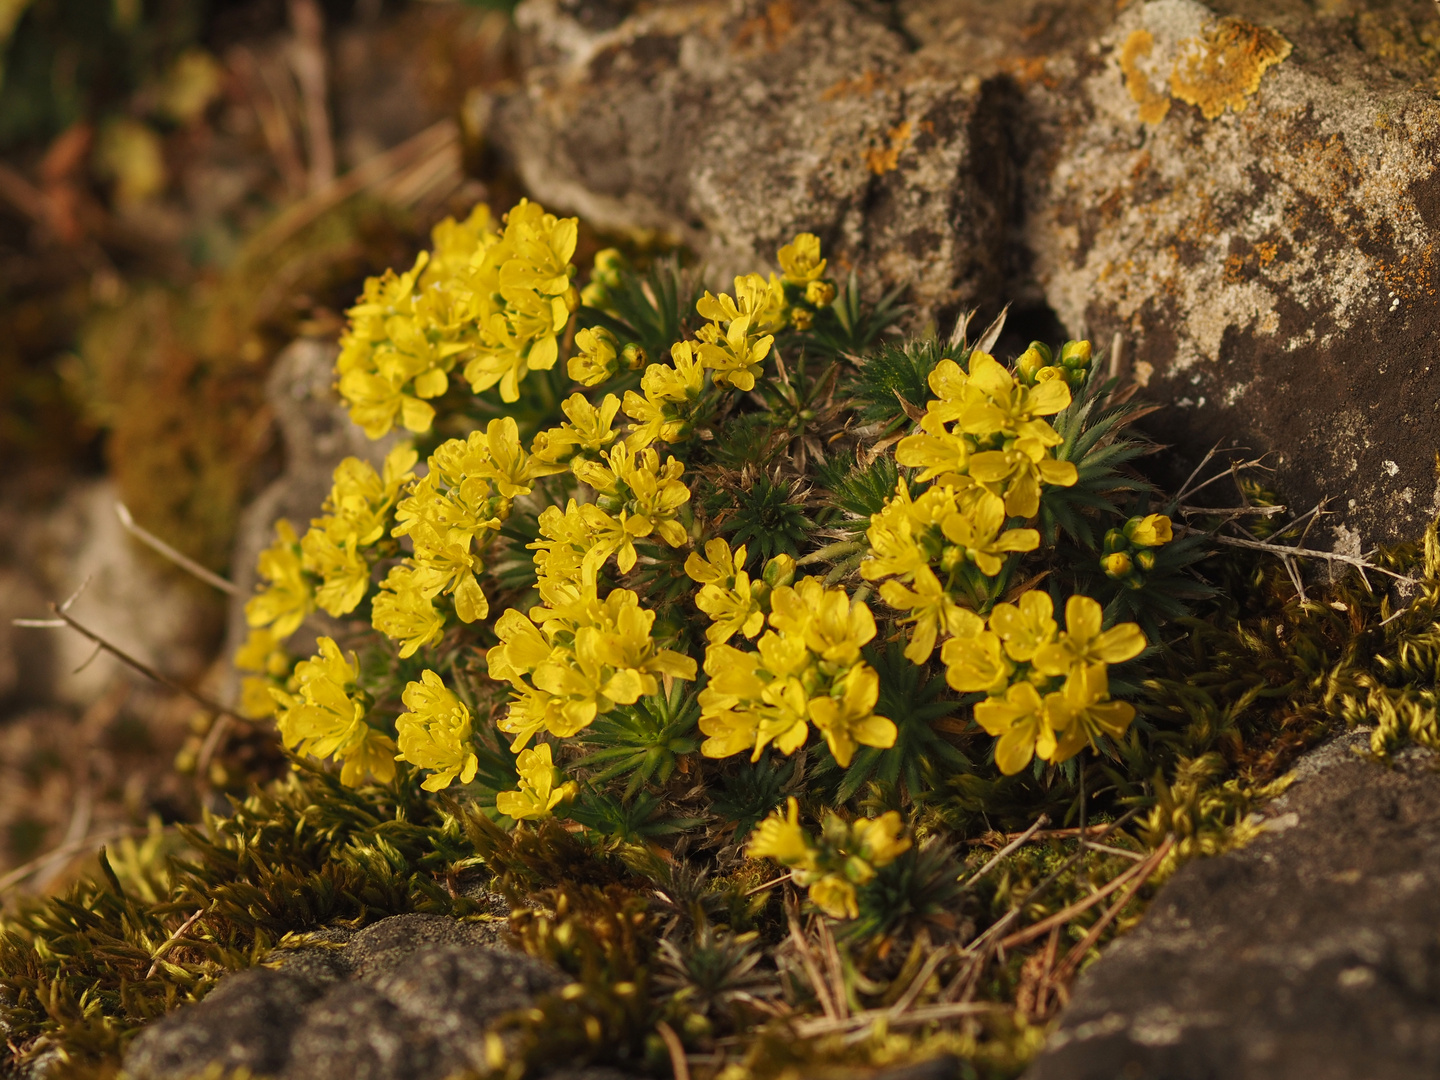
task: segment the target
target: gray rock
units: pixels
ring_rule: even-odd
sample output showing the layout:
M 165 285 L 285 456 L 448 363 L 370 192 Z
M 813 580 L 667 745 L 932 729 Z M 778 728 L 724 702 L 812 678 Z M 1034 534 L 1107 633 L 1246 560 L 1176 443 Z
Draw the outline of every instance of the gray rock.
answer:
M 347 984 L 336 987 L 310 1009 L 291 1041 L 288 1064 L 280 1075 L 287 1080 L 320 1080 L 326 1078 L 353 1080 L 417 1080 L 421 1077 L 443 1077 L 459 1066 L 459 1056 L 445 1051 L 433 1038 L 416 1030 L 414 1021 L 394 1002 L 365 984 Z
M 658 231 L 696 247 L 723 284 L 731 271 L 768 266 L 776 247 L 800 228 L 820 234 L 839 269 L 863 264 L 872 290 L 908 282 L 916 328 L 978 303 L 986 320 L 1007 299 L 1017 303 L 1010 345 L 1065 332 L 1108 346 L 1120 334 L 1127 372 L 1170 408 L 1152 420 L 1154 429 L 1195 456 L 1217 442 L 1272 453 L 1280 486 L 1306 509 L 1324 494 L 1335 498 L 1331 540 L 1352 551 L 1377 539 L 1415 535 L 1440 505 L 1432 463 L 1440 441 L 1440 366 L 1430 360 L 1437 317 L 1433 244 L 1440 221 L 1432 36 L 1437 12 L 1427 0 L 1310 3 L 1292 0 L 1021 1 L 1003 5 L 984 0 L 829 0 L 808 4 L 679 0 L 641 5 L 525 0 L 516 13 L 528 50 L 523 86 L 492 101 L 488 134 L 540 200 L 611 230 Z
M 463 1070 L 483 1068 L 486 1024 L 507 1012 L 527 1006 L 539 994 L 556 989 L 567 981 L 560 971 L 499 945 L 499 924 L 467 923 L 439 916 L 412 914 L 385 918 L 360 931 L 323 930 L 271 955 L 271 966 L 231 975 L 199 1004 L 179 1010 L 142 1031 L 125 1055 L 124 1068 L 132 1080 L 187 1080 L 218 1064 L 226 1070 L 243 1066 L 255 1073 L 287 1080 L 435 1080 Z
M 1245 849 L 1185 865 L 1161 891 L 1140 926 L 1117 942 L 1082 976 L 1047 1048 L 1027 1075 L 1027 1080 L 1290 1080 L 1407 1080 L 1440 1076 L 1440 777 L 1431 754 L 1412 751 L 1387 770 L 1357 757 L 1364 734 L 1338 740 L 1301 761 L 1298 783 L 1267 808 L 1267 832 Z
M 380 920 L 356 934 L 345 950 L 356 978 L 371 979 L 389 974 L 422 946 L 433 945 L 453 945 L 480 948 L 497 945 L 507 927 L 503 922 L 475 923 L 461 922 L 438 915 L 408 914 Z
M 148 1027 L 135 1040 L 125 1058 L 125 1070 L 138 1080 L 189 1080 L 214 1063 L 228 1071 L 244 1067 L 261 1076 L 279 1073 L 289 1059 L 291 1040 L 305 1018 L 305 1008 L 321 995 L 321 986 L 299 976 L 263 969 L 254 969 L 229 976 L 199 1005 L 180 1011 Z
M 927 311 L 973 303 L 998 291 L 1001 252 L 1010 174 L 988 143 L 1002 133 L 978 120 L 981 81 L 916 71 L 896 81 L 912 47 L 878 7 L 862 3 L 774 4 L 748 13 L 727 1 L 649 4 L 621 21 L 587 22 L 556 0 L 530 0 L 517 11 L 517 23 L 529 33 L 528 85 L 498 100 L 490 112 L 491 138 L 508 154 L 535 197 L 606 229 L 657 231 L 701 249 L 717 282 L 772 263 L 775 250 L 802 229 L 825 236 L 838 269 L 862 260 L 877 265 L 886 282 L 909 280 L 914 301 Z

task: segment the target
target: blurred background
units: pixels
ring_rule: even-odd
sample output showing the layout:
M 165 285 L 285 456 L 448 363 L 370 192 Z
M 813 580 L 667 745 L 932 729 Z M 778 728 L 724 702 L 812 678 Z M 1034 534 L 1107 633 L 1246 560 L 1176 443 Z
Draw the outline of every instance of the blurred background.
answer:
M 436 221 L 488 197 L 508 205 L 507 180 L 484 152 L 486 95 L 512 76 L 509 4 L 427 0 L 0 0 L 0 890 L 6 898 L 58 888 L 100 844 L 133 844 L 283 766 L 268 735 L 215 728 L 214 714 L 132 670 L 69 628 L 15 626 L 13 621 L 53 619 L 48 605 L 74 596 L 70 616 L 137 660 L 209 695 L 227 694 L 226 596 L 136 540 L 116 510 L 123 503 L 136 524 L 218 576 L 249 580 L 235 553 L 244 508 L 284 479 L 284 401 L 305 361 L 321 396 L 328 390 L 328 359 L 343 316 L 366 276 L 408 264 Z M 289 349 L 289 381 L 272 377 Z

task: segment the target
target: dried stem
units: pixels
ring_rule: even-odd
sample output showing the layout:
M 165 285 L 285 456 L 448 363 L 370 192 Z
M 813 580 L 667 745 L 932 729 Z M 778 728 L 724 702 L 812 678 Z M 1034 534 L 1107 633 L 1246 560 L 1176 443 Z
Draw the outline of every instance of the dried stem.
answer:
M 664 1042 L 670 1057 L 673 1072 L 674 1080 L 690 1080 L 690 1072 L 683 1044 L 677 1034 L 669 1024 L 663 1020 L 656 1023 L 656 1030 Z
M 135 522 L 131 513 L 123 503 L 117 501 L 115 505 L 116 513 L 126 531 L 156 552 L 193 576 L 219 590 L 231 595 L 237 594 L 239 590 L 233 583 L 191 559 Z
M 1311 558 L 1353 566 L 1363 571 L 1373 571 L 1410 584 L 1419 584 L 1414 578 L 1375 565 L 1362 556 L 1354 556 L 1333 552 L 1302 548 L 1210 533 L 1187 526 L 1179 526 L 1178 530 L 1186 534 L 1203 535 L 1217 543 L 1275 554 L 1285 558 Z
M 1175 837 L 1171 834 L 1147 861 L 1128 873 L 1132 875 L 1129 885 L 1119 899 L 1091 928 L 1084 939 L 1075 946 L 1057 968 L 1054 976 L 1055 982 L 1062 982 L 1069 978 L 1083 958 L 1104 931 L 1120 914 L 1150 877 L 1173 846 Z
M 1028 842 L 1039 833 L 1043 826 L 1049 822 L 1048 815 L 1042 814 L 1031 827 L 1014 839 L 992 857 L 978 870 L 964 882 L 963 888 L 969 889 L 1003 859 Z
M 52 620 L 14 620 L 14 625 L 34 627 L 51 627 L 68 626 L 133 669 L 174 691 L 186 696 L 213 712 L 247 724 L 253 722 L 229 708 L 167 676 L 118 648 L 73 618 L 66 609 L 68 605 L 69 601 L 64 604 L 50 603 L 50 610 L 59 618 Z

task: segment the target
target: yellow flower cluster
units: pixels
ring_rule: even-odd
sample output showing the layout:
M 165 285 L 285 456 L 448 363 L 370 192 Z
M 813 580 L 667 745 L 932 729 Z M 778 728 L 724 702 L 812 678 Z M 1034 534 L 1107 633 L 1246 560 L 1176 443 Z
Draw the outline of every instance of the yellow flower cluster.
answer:
M 1041 541 L 1037 530 L 1012 523 L 1038 514 L 1042 485 L 1071 486 L 1079 479 L 1075 465 L 1052 456 L 1062 437 L 1045 418 L 1063 410 L 1072 402 L 1068 383 L 1063 377 L 1032 378 L 1011 373 L 987 353 L 972 352 L 968 372 L 953 360 L 943 359 L 929 375 L 929 385 L 937 397 L 929 402 L 918 432 L 901 439 L 895 451 L 898 464 L 919 470 L 917 479 L 931 485 L 914 498 L 905 480 L 868 528 L 870 552 L 860 571 L 867 580 L 885 579 L 879 593 L 913 627 L 905 655 L 916 664 L 927 662 L 941 636 L 972 634 L 980 619 L 970 608 L 978 602 L 973 588 L 965 588 L 968 567 L 991 579 L 1001 573 L 1009 554 L 1036 551 Z M 1071 354 L 1089 356 L 1088 351 L 1068 348 Z
M 897 463 L 920 470 L 919 481 L 936 479 L 959 490 L 974 487 L 1001 500 L 1004 516 L 1029 519 L 1038 513 L 1041 485 L 1072 486 L 1078 478 L 1074 463 L 1055 460 L 1052 450 L 1064 440 L 1044 418 L 1062 411 L 1071 403 L 1070 389 L 1062 378 L 1027 385 L 989 355 L 977 350 L 970 355 L 968 373 L 951 359 L 942 360 L 930 374 L 928 383 L 939 399 L 930 401 L 919 432 L 902 439 L 896 448 Z
M 837 763 L 846 768 L 859 746 L 893 747 L 898 730 L 891 720 L 873 713 L 879 690 L 878 673 L 862 659 L 860 649 L 876 635 L 874 617 L 864 602 L 852 600 L 843 588 L 826 589 L 820 580 L 809 576 L 792 585 L 781 585 L 757 597 L 742 569 L 744 548 L 729 556 L 722 541 L 712 541 L 706 548 L 707 559 L 687 562 L 687 573 L 704 584 L 697 599 L 714 620 L 704 666 L 710 681 L 699 697 L 704 756 L 721 758 L 748 751 L 756 761 L 771 743 L 788 755 L 806 743 L 812 723 L 822 733 Z M 764 620 L 770 625 L 750 653 L 724 643 L 737 630 L 753 637 Z
M 696 352 L 702 366 L 711 371 L 717 385 L 750 392 L 774 341 L 773 333 L 785 326 L 786 306 L 781 281 L 772 274 L 769 280 L 754 273 L 734 278 L 735 295 L 721 294 L 717 297 L 708 292 L 696 303 L 697 312 L 710 322 L 696 333 L 700 343 Z
M 613 589 L 603 600 L 598 598 L 593 576 L 587 576 L 582 584 L 542 579 L 541 595 L 549 605 L 532 609 L 529 616 L 510 608 L 496 621 L 495 631 L 501 642 L 486 653 L 490 677 L 510 682 L 514 691 L 507 714 L 497 722 L 500 729 L 513 737 L 511 749 L 517 753 L 541 731 L 562 739 L 575 735 L 609 710 L 659 692 L 659 676 L 694 680 L 697 666 L 692 658 L 657 646 L 651 635 L 655 613 L 643 608 L 633 590 Z
M 416 452 L 406 444 L 391 450 L 378 474 L 372 465 L 353 457 L 344 459 L 333 473 L 333 485 L 324 505 L 325 515 L 314 520 L 305 536 L 297 540 L 294 528 L 284 518 L 276 523 L 277 540 L 259 557 L 258 572 L 266 584 L 245 606 L 251 635 L 236 656 L 237 667 L 269 677 L 248 677 L 242 685 L 242 709 L 252 717 L 272 715 L 275 710 L 267 688 L 289 673 L 289 660 L 281 646 L 316 607 L 335 617 L 351 614 L 369 591 L 377 544 L 385 537 L 401 489 L 412 480 Z
M 811 329 L 816 311 L 833 303 L 836 295 L 835 286 L 823 277 L 827 262 L 821 255 L 820 239 L 811 233 L 801 233 L 789 244 L 778 250 L 777 258 L 782 270 L 782 284 L 786 297 L 791 300 L 790 321 L 800 331 Z
M 393 739 L 364 722 L 369 708 L 368 697 L 356 689 L 359 669 L 355 655 L 344 656 L 333 639 L 321 636 L 317 642 L 320 654 L 296 665 L 293 680 L 296 688 L 294 694 L 275 688 L 269 689 L 277 707 L 277 722 L 285 746 L 318 758 L 334 758 L 342 763 L 341 779 L 344 784 L 356 787 L 367 774 L 384 784 L 394 779 L 396 746 Z
M 504 402 L 518 401 L 519 385 L 530 371 L 551 369 L 559 356 L 558 341 L 580 299 L 571 282 L 577 233 L 576 219 L 559 219 L 524 199 L 507 215 L 503 232 L 496 232 L 488 207 L 478 206 L 463 224 L 448 218 L 433 231 L 434 252 L 422 254 L 409 272 L 368 279 L 360 302 L 351 309 L 336 368 L 339 388 L 354 421 L 372 438 L 379 438 L 398 423 L 415 432 L 429 431 L 435 414 L 429 401 L 447 392 L 450 372 L 463 360 L 463 374 L 476 394 L 498 385 Z
M 859 913 L 856 888 L 873 880 L 877 870 L 889 864 L 911 847 L 911 841 L 901 836 L 903 826 L 898 812 L 890 811 L 875 819 L 859 819 L 848 823 L 836 815 L 828 814 L 817 842 L 799 824 L 797 799 L 791 797 L 785 814 L 777 811 L 761 823 L 746 852 L 752 858 L 770 858 L 791 869 L 795 883 L 807 888 L 810 901 L 820 910 L 833 918 L 856 918 Z
M 1145 575 L 1154 568 L 1156 561 L 1155 549 L 1173 540 L 1172 522 L 1166 515 L 1150 514 L 1145 516 L 1132 518 L 1121 528 L 1109 530 L 1105 538 L 1101 558 L 1101 566 L 1108 577 L 1121 581 L 1131 588 L 1142 588 L 1145 583 Z
M 533 480 L 557 468 L 526 453 L 520 442 L 516 421 L 508 417 L 492 420 L 485 431 L 443 442 L 429 458 L 427 475 L 412 484 L 409 494 L 397 504 L 394 537 L 408 536 L 413 552 L 391 568 L 372 604 L 372 626 L 400 643 L 402 659 L 440 640 L 446 620 L 433 601 L 442 594 L 451 597 L 456 617 L 468 624 L 487 617 L 490 606 L 477 577 L 484 571 L 483 554 L 486 545 L 509 515 L 513 499 L 530 492 Z
M 551 746 L 542 744 L 534 748 L 521 750 L 516 761 L 519 783 L 517 790 L 497 793 L 496 806 L 498 811 L 517 820 L 530 819 L 541 819 L 551 816 L 556 807 L 573 799 L 579 788 L 574 781 L 561 782 L 559 771 L 553 762 Z
M 1109 700 L 1108 665 L 1134 659 L 1147 645 L 1139 626 L 1128 622 L 1103 631 L 1101 605 L 1082 594 L 1069 597 L 1065 606 L 1065 630 L 1058 628 L 1050 596 L 1035 589 L 1021 595 L 1016 603 L 998 603 L 986 621 L 974 615 L 961 632 L 947 641 L 942 650 L 949 685 L 962 693 L 984 692 L 988 699 L 975 705 L 975 720 L 991 735 L 997 737 L 996 762 L 1003 774 L 1015 774 L 1037 756 L 1052 763 L 1067 760 L 1102 735 L 1122 739 L 1136 712 L 1129 703 Z
M 463 784 L 471 781 L 478 767 L 478 760 L 470 743 L 472 728 L 470 711 L 454 692 L 445 687 L 439 675 L 430 670 L 423 670 L 420 682 L 409 682 L 401 697 L 408 710 L 396 720 L 400 758 L 432 772 L 421 784 L 427 790 L 436 791 L 447 787 L 458 777 Z

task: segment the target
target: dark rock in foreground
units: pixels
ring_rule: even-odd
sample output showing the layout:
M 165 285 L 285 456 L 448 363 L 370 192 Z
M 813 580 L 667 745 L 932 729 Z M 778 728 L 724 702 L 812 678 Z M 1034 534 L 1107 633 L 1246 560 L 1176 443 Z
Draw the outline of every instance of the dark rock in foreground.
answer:
M 1080 980 L 1060 1026 L 1026 1080 L 1408 1080 L 1440 1076 L 1440 780 L 1430 755 L 1413 754 L 1389 770 L 1356 758 L 1350 750 L 1365 740 L 1354 735 L 1332 743 L 1301 761 L 1298 784 L 1267 808 L 1268 832 L 1245 849 L 1187 865 L 1164 887 L 1138 928 L 1115 943 Z
M 241 1067 L 282 1080 L 427 1080 L 485 1067 L 484 1044 L 486 1025 L 505 1013 L 527 1006 L 538 994 L 555 990 L 566 981 L 562 973 L 538 961 L 497 944 L 500 924 L 466 923 L 438 916 L 404 915 L 384 919 L 359 932 L 328 931 L 321 942 L 279 956 L 279 967 L 248 970 L 226 978 L 203 1002 L 173 1014 L 140 1033 L 123 1062 L 132 1080 L 187 1080 L 218 1064 L 225 1072 Z

